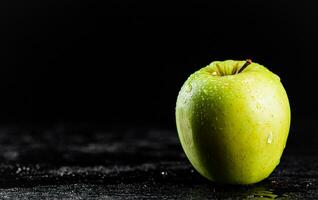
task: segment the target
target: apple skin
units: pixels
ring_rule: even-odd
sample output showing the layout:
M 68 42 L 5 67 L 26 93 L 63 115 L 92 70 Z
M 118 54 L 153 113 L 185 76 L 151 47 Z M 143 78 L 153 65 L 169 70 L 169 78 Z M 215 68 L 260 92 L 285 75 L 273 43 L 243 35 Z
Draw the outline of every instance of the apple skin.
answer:
M 268 177 L 279 163 L 288 138 L 291 117 L 288 97 L 279 77 L 260 64 L 252 63 L 245 68 L 241 73 L 233 74 L 234 71 L 244 65 L 245 61 L 226 60 L 228 61 L 216 61 L 192 74 L 183 85 L 178 96 L 176 106 L 176 123 L 180 142 L 187 157 L 196 170 L 209 180 L 220 183 L 233 184 L 251 184 L 256 183 Z

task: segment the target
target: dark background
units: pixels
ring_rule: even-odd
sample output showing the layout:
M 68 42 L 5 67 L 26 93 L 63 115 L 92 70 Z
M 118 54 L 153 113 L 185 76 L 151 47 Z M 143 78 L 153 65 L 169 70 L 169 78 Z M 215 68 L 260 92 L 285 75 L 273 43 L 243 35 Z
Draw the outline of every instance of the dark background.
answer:
M 147 1 L 133 1 L 129 3 L 121 1 L 71 1 L 67 0 L 58 2 L 49 1 L 15 1 L 1 2 L 0 9 L 0 92 L 0 119 L 2 124 L 15 123 L 52 123 L 69 122 L 80 123 L 87 122 L 99 123 L 109 126 L 120 124 L 124 126 L 154 126 L 175 129 L 174 110 L 177 94 L 184 81 L 191 73 L 215 60 L 252 58 L 256 62 L 261 63 L 280 76 L 290 98 L 293 120 L 304 119 L 317 119 L 317 62 L 316 58 L 317 48 L 317 12 L 314 4 L 303 1 L 272 1 L 224 1 L 168 3 Z

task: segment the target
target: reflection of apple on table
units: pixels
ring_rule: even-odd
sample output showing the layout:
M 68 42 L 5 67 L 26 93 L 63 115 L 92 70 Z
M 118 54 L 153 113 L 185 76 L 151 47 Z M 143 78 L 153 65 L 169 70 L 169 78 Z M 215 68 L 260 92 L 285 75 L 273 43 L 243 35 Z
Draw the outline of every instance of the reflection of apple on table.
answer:
M 180 141 L 187 157 L 198 172 L 208 179 L 216 182 L 234 184 L 250 184 L 258 182 L 268 177 L 278 164 L 286 144 L 290 125 L 290 109 L 287 95 L 279 77 L 260 64 L 253 63 L 249 60 L 241 61 L 229 60 L 225 61 L 216 61 L 192 74 L 184 84 L 179 93 L 176 106 L 176 122 Z

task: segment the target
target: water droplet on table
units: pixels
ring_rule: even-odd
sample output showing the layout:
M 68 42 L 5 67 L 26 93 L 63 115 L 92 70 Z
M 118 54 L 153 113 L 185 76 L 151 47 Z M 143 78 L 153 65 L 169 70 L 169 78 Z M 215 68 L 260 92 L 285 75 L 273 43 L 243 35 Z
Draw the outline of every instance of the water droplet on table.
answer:
M 161 174 L 163 176 L 167 176 L 168 175 L 167 171 L 162 171 Z
M 23 170 L 19 167 L 16 172 L 17 174 L 21 172 Z

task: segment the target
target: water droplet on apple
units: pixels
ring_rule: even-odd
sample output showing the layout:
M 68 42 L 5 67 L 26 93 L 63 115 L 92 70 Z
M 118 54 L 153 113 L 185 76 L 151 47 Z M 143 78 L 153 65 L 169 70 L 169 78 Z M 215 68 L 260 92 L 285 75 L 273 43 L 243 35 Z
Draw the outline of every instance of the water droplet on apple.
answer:
M 190 84 L 189 83 L 186 89 L 187 94 L 188 93 L 192 91 L 192 85 Z
M 203 93 L 206 94 L 208 94 L 208 91 L 205 89 L 203 89 Z
M 184 99 L 183 103 L 186 104 L 187 102 L 187 98 L 184 98 Z
M 270 144 L 272 143 L 273 137 L 272 132 L 270 132 L 267 138 L 267 143 Z
M 279 81 L 280 81 L 280 77 L 278 75 L 274 74 L 275 78 Z

